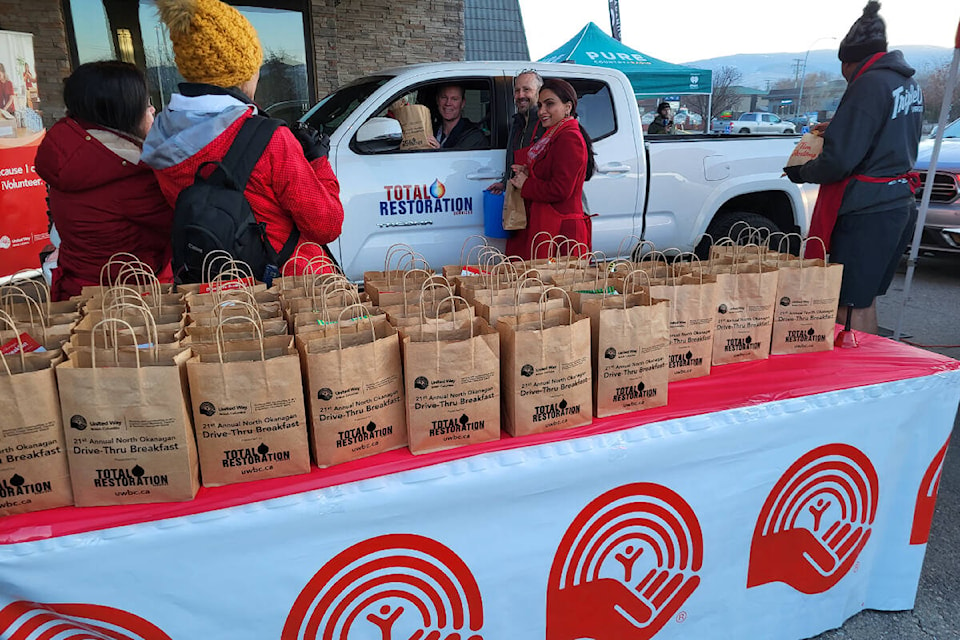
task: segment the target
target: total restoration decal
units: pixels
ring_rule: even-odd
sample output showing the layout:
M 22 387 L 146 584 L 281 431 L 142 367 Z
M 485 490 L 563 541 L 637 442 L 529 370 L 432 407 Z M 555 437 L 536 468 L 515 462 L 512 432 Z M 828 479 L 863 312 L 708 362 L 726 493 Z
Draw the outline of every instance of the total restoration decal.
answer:
M 835 586 L 854 566 L 860 553 L 869 540 L 878 505 L 879 481 L 874 467 L 867 456 L 854 447 L 844 444 L 828 444 L 808 452 L 790 466 L 771 491 L 759 515 L 751 546 L 747 584 L 750 588 L 774 582 L 782 582 L 805 594 L 823 593 Z
M 469 568 L 453 551 L 433 539 L 411 534 L 390 534 L 365 540 L 346 549 L 324 565 L 301 591 L 288 616 L 281 635 L 282 640 L 359 640 L 408 638 L 412 640 L 482 640 L 483 608 L 479 587 Z
M 546 640 L 574 640 L 585 638 L 600 640 L 647 640 L 654 637 L 670 621 L 681 623 L 688 615 L 680 609 L 700 583 L 699 572 L 703 563 L 703 538 L 698 518 L 688 503 L 679 495 L 665 486 L 651 483 L 633 483 L 608 491 L 592 501 L 579 513 L 563 536 L 552 564 L 547 591 Z
M 436 178 L 429 186 L 425 184 L 383 185 L 384 193 L 379 202 L 379 216 L 414 215 L 441 213 L 455 215 L 470 215 L 474 214 L 473 203 L 473 197 L 466 197 L 448 196 L 446 186 Z

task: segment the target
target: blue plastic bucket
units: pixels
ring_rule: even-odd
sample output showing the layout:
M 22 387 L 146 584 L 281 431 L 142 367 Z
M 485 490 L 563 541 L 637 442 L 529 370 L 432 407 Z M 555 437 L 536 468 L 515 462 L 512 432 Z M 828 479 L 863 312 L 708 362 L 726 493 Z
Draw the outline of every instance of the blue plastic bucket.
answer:
M 484 235 L 491 238 L 506 238 L 510 236 L 510 232 L 503 229 L 502 225 L 502 221 L 504 202 L 504 193 L 496 194 L 489 191 L 483 191 L 483 198 L 484 226 Z

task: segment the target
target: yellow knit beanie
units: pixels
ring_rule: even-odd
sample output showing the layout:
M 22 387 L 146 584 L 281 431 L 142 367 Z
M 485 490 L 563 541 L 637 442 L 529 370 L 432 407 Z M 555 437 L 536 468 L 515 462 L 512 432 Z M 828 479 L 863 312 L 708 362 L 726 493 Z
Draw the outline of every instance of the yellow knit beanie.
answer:
M 176 64 L 181 74 L 187 81 L 210 84 L 226 88 L 237 86 L 251 79 L 260 68 L 262 61 L 262 49 L 255 29 L 236 9 L 218 0 L 157 0 L 160 17 L 167 26 L 174 49 Z

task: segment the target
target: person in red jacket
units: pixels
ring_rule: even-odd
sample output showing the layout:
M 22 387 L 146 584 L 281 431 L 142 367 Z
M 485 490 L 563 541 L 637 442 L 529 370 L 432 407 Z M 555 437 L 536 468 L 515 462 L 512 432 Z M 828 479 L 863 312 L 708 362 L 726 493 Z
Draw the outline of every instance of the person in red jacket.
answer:
M 64 82 L 64 97 L 67 115 L 52 126 L 38 148 L 35 166 L 38 175 L 48 183 L 50 214 L 61 239 L 57 268 L 52 271 L 51 298 L 57 302 L 78 294 L 83 286 L 100 284 L 100 270 L 116 252 L 129 252 L 150 266 L 163 282 L 172 282 L 170 240 L 173 211 L 161 192 L 153 171 L 141 161 L 141 145 L 153 121 L 154 109 L 150 104 L 144 74 L 133 65 L 118 61 L 102 61 L 81 65 Z
M 583 208 L 583 184 L 593 175 L 594 161 L 591 139 L 576 119 L 577 96 L 574 89 L 566 80 L 546 79 L 539 93 L 539 119 L 546 131 L 537 142 L 516 152 L 511 183 L 520 190 L 527 212 L 527 227 L 514 233 L 506 242 L 506 253 L 526 259 L 546 258 L 550 255 L 549 243 L 543 243 L 547 236 L 537 234 L 545 232 L 553 237 L 562 236 L 576 241 L 577 245 L 563 244 L 560 251 L 576 255 L 582 255 L 591 251 L 592 243 L 590 221 Z
M 178 68 L 185 81 L 158 117 L 144 145 L 144 162 L 153 167 L 167 201 L 174 206 L 180 193 L 193 183 L 201 163 L 222 160 L 245 121 L 259 112 L 254 100 L 262 58 L 262 49 L 255 29 L 236 9 L 217 0 L 157 0 L 160 17 L 168 27 Z M 332 242 L 340 235 L 344 213 L 339 197 L 339 184 L 326 157 L 328 141 L 308 132 L 299 141 L 288 127 L 278 127 L 253 170 L 244 192 L 257 221 L 265 224 L 267 238 L 278 254 L 296 228 L 300 233 L 297 253 L 301 257 L 288 273 L 300 273 L 309 259 L 325 255 L 321 246 Z

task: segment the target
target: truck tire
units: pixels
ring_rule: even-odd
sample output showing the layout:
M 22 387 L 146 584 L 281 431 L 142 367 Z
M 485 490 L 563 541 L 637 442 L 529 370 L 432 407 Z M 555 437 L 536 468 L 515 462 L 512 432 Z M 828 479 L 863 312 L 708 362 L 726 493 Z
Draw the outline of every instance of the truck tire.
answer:
M 768 218 L 760 214 L 752 212 L 725 212 L 716 215 L 708 226 L 706 233 L 716 242 L 722 238 L 727 237 L 733 232 L 735 236 L 743 229 L 744 225 L 748 225 L 752 227 L 767 229 L 767 234 L 780 233 L 780 228 Z M 709 258 L 710 239 L 704 237 L 695 249 L 697 256 L 702 259 Z
M 748 134 L 750 133 L 750 129 L 746 128 L 741 128 L 739 131 L 740 134 Z

